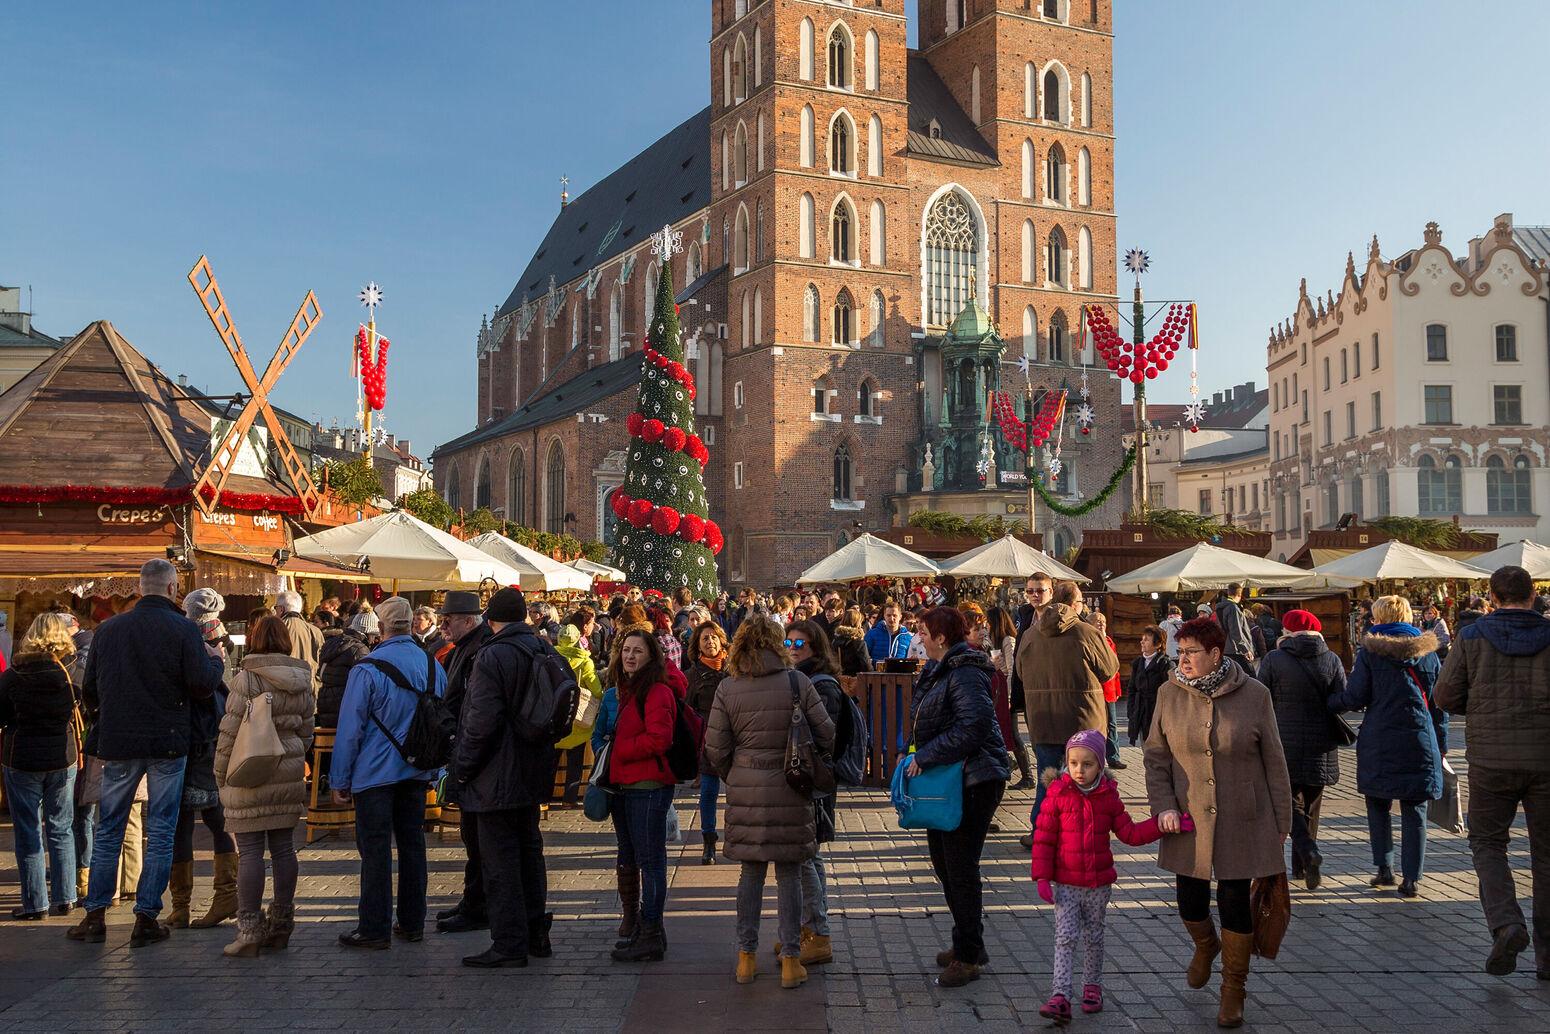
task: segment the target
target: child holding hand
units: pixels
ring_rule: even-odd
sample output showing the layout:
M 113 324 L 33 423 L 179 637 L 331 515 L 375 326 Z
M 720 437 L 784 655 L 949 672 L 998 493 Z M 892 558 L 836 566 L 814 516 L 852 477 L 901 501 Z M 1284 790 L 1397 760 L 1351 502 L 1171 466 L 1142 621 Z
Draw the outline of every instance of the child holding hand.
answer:
M 1093 1014 L 1103 1009 L 1104 912 L 1117 876 L 1110 846 L 1110 833 L 1132 847 L 1156 842 L 1162 835 L 1154 818 L 1135 824 L 1126 811 L 1113 780 L 1102 773 L 1107 741 L 1104 732 L 1090 729 L 1073 735 L 1066 745 L 1066 770 L 1051 785 L 1043 802 L 1032 845 L 1032 878 L 1037 881 L 1040 898 L 1056 906 L 1056 946 L 1052 995 L 1039 1014 L 1062 1024 L 1071 1021 L 1071 991 L 1074 954 L 1079 932 L 1085 944 L 1082 1011 Z M 1187 815 L 1181 817 L 1182 831 L 1193 830 L 1193 820 Z

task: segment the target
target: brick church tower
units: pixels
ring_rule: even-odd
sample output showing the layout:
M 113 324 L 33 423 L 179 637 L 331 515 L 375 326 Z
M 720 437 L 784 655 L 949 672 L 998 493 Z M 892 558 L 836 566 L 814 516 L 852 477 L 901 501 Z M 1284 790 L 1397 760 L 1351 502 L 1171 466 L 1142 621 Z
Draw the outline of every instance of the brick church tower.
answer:
M 917 0 L 918 48 L 908 47 L 906 0 L 711 0 L 711 103 L 565 205 L 479 340 L 479 426 L 434 453 L 436 485 L 456 507 L 488 506 L 501 518 L 582 538 L 611 538 L 610 494 L 622 480 L 623 420 L 633 404 L 655 265 L 644 239 L 663 223 L 684 231 L 686 252 L 673 260 L 691 366 L 700 388 L 696 421 L 712 451 L 705 482 L 727 544 L 719 558 L 723 584 L 781 585 L 861 531 L 888 528 L 919 508 L 1025 518 L 1021 454 L 1000 455 L 998 483 L 979 486 L 965 449 L 939 450 L 931 483 L 922 483 L 924 446 L 941 439 L 948 386 L 954 388 L 960 437 L 989 378 L 945 383 L 942 348 L 952 321 L 976 300 L 988 341 L 1004 341 L 1003 364 L 1029 357 L 1035 389 L 1077 389 L 1094 353 L 1076 351 L 1081 305 L 1117 301 L 1113 185 L 1112 0 Z M 1100 490 L 1122 460 L 1118 383 L 1093 369 L 1088 377 L 1100 423 L 1092 437 L 1066 443 L 1053 494 L 1073 504 Z M 1082 528 L 1117 524 L 1125 500 L 1116 497 L 1079 520 L 1037 511 L 1046 547 L 1059 553 L 1078 541 Z M 1002 365 L 1002 388 L 1021 390 L 1022 374 Z

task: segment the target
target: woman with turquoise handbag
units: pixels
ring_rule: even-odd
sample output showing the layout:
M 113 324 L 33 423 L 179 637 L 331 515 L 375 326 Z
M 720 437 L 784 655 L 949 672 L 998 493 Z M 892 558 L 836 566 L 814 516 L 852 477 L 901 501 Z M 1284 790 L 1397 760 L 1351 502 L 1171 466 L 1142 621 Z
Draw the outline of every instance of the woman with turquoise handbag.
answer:
M 991 678 L 994 668 L 987 655 L 966 643 L 969 630 L 962 614 L 952 607 L 936 607 L 926 612 L 918 623 L 928 659 L 915 687 L 913 707 L 914 751 L 902 764 L 904 780 L 902 790 L 907 796 L 924 773 L 928 780 L 945 766 L 961 772 L 959 820 L 950 828 L 926 828 L 931 861 L 953 917 L 952 948 L 937 954 L 939 987 L 960 987 L 978 978 L 979 968 L 989 960 L 984 947 L 980 860 L 986 836 L 1010 775 L 1005 747 L 995 717 Z

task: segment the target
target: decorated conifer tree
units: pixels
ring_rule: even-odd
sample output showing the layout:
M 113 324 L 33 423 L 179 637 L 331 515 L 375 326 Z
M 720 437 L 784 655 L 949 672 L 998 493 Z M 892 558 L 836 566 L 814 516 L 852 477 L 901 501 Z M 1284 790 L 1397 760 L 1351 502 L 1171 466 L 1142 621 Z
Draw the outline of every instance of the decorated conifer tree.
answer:
M 614 560 L 632 585 L 668 594 L 685 586 L 699 599 L 715 596 L 718 580 L 714 556 L 723 547 L 723 534 L 709 515 L 703 473 L 709 452 L 692 427 L 696 385 L 685 367 L 671 273 L 671 256 L 681 249 L 682 232 L 666 227 L 652 237 L 652 252 L 661 257 L 661 272 L 643 360 L 644 370 L 635 411 L 626 420 L 630 437 L 625 482 L 610 500 L 613 512 L 620 520 L 613 550 Z

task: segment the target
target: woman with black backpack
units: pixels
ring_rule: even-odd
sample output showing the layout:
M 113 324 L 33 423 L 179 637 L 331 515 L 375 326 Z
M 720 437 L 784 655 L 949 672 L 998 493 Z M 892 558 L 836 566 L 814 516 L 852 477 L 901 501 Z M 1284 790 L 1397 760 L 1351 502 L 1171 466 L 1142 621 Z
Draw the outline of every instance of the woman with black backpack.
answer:
M 827 637 L 815 620 L 804 620 L 788 625 L 784 642 L 798 671 L 807 676 L 835 727 L 834 757 L 842 754 L 852 739 L 850 713 L 843 691 L 836 678 L 840 671 L 839 663 Z M 800 963 L 805 966 L 833 961 L 827 913 L 826 873 L 821 846 L 836 838 L 835 816 L 836 794 L 828 794 L 814 801 L 818 853 L 802 863 L 801 873 L 803 900 Z

